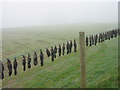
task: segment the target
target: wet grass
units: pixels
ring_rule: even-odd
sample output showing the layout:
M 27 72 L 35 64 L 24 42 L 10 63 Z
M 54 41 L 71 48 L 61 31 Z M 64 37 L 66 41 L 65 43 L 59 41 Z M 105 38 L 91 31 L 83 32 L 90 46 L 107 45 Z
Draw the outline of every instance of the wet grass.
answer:
M 26 71 L 27 72 L 22 71 L 22 67 L 19 63 L 18 72 L 18 76 L 11 75 L 13 76 L 9 77 L 6 70 L 5 78 L 3 81 L 3 87 L 22 88 L 80 88 L 80 77 L 80 57 L 79 46 L 76 53 L 72 52 L 71 54 L 60 57 L 57 56 L 57 59 L 53 62 L 51 62 L 51 59 L 45 56 L 44 65 L 42 68 L 39 64 L 38 66 L 33 66 L 33 64 L 31 69 Z M 118 86 L 118 80 L 117 82 L 118 74 L 118 38 L 116 38 L 109 41 L 104 42 L 91 47 L 86 47 L 86 53 L 87 73 L 87 87 L 90 88 L 117 88 Z M 12 59 L 13 56 L 18 55 L 18 60 L 21 64 L 21 57 L 20 54 L 23 53 L 27 54 L 27 52 L 31 52 L 31 54 L 32 54 L 34 50 L 39 51 L 40 48 L 45 49 L 45 47 L 49 47 L 56 44 L 57 45 L 60 43 L 66 42 L 68 40 L 76 38 L 78 43 L 78 34 L 79 30 L 77 29 L 78 30 L 68 32 L 67 29 L 65 32 L 64 30 L 53 32 L 51 33 L 50 31 L 46 32 L 47 31 L 41 31 L 41 34 L 39 30 L 31 31 L 26 31 L 23 33 L 23 31 L 19 31 L 19 34 L 24 33 L 20 36 L 16 36 L 16 38 L 8 38 L 4 41 L 3 52 L 4 53 L 3 58 L 7 57 L 8 54 Z M 103 26 L 97 26 L 93 28 L 95 29 L 100 28 L 104 31 L 107 27 Z M 90 30 L 86 31 L 87 35 L 91 31 L 92 31 L 92 27 L 91 30 Z M 13 32 L 18 34 L 18 31 Z M 74 28 L 68 28 L 71 30 Z M 10 42 L 4 42 L 8 40 Z M 11 35 L 9 36 L 12 36 L 12 34 L 10 31 Z M 5 33 L 4 37 L 7 35 Z M 31 36 L 26 36 L 26 35 L 30 35 Z M 93 32 L 95 31 L 94 29 Z M 24 40 L 22 39 L 25 38 Z

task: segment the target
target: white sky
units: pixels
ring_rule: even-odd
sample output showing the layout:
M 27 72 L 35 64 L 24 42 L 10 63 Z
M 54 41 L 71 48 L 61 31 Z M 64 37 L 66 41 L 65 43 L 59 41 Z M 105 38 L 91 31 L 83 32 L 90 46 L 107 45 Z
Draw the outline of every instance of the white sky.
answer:
M 4 28 L 17 27 L 32 26 L 47 25 L 62 24 L 81 23 L 85 23 L 104 22 L 117 23 L 118 19 L 118 3 L 116 2 L 54 2 L 56 1 L 50 2 L 40 2 L 32 1 L 32 3 L 28 2 L 5 2 L 6 0 L 3 2 L 2 3 L 2 27 Z M 1 12 L 1 7 L 0 10 Z M 113 0 L 109 0 L 111 1 Z

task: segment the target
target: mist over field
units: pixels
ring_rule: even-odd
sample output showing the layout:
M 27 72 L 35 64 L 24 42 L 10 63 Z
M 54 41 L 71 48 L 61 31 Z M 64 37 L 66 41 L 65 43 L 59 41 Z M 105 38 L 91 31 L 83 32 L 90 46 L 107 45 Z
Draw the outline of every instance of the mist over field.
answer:
M 85 32 L 86 36 L 108 31 L 118 29 L 118 2 L 90 2 L 84 3 L 86 2 L 76 3 L 67 3 L 63 2 L 59 3 L 53 2 L 55 3 L 2 3 L 2 28 L 0 34 L 1 38 L 0 39 L 0 57 L 5 66 L 5 77 L 2 82 L 0 79 L 0 87 L 7 88 L 80 88 L 80 74 L 81 76 L 80 67 L 80 62 L 79 39 L 79 32 Z M 118 37 L 117 37 L 110 40 L 106 40 L 106 41 L 102 43 L 98 43 L 96 45 L 85 47 L 85 51 L 87 68 L 87 88 L 118 88 Z M 50 49 L 51 47 L 56 45 L 58 49 L 59 44 L 62 46 L 65 42 L 76 39 L 77 45 L 77 52 L 74 52 L 74 48 L 72 48 L 72 53 L 66 55 L 66 48 L 65 51 L 65 55 L 60 57 L 56 54 L 57 57 L 54 62 L 51 62 L 51 56 L 47 57 L 45 50 L 46 48 Z M 18 62 L 18 74 L 15 76 L 13 73 L 12 76 L 8 76 L 8 72 L 6 60 L 8 57 L 13 64 L 14 57 L 16 57 Z M 32 60 L 30 69 L 26 68 L 27 70 L 23 72 L 22 57 L 23 54 L 27 58 L 29 52 Z M 40 52 L 40 49 L 42 49 L 44 56 L 44 65 L 42 68 L 40 65 L 40 60 L 39 56 Z M 38 65 L 36 66 L 33 65 L 33 54 L 35 50 L 38 55 Z
M 78 39 L 79 33 L 81 31 L 87 32 L 86 33 L 86 35 L 95 33 L 95 34 L 100 32 L 107 31 L 114 29 L 116 29 L 118 25 L 117 24 L 107 23 L 87 23 L 85 24 L 76 24 L 58 25 L 53 25 L 43 26 L 39 26 L 20 28 L 12 28 L 9 30 L 7 30 L 3 29 L 2 37 L 3 53 L 3 57 L 4 59 L 12 55 L 12 56 L 16 56 L 15 54 L 25 53 L 33 51 L 38 48 L 42 48 L 45 49 L 46 47 L 50 47 L 52 45 L 62 43 L 66 41 L 71 39 L 73 40 L 74 38 Z
M 118 17 L 118 3 L 116 2 L 90 2 L 68 3 L 63 2 L 59 3 L 55 3 L 56 2 L 52 3 L 3 3 L 2 6 L 2 18 L 3 16 L 2 23 L 2 27 L 4 28 L 21 27 L 37 26 L 46 25 L 52 25 L 67 24 L 71 24 L 88 23 L 117 23 Z

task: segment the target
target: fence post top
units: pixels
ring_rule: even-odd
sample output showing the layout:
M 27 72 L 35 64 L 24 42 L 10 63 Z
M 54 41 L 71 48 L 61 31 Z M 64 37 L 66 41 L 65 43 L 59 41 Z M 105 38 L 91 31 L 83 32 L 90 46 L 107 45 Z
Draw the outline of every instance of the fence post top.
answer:
M 81 36 L 84 35 L 85 32 L 79 32 L 80 37 Z
M 85 33 L 83 32 L 78 32 L 81 33 Z

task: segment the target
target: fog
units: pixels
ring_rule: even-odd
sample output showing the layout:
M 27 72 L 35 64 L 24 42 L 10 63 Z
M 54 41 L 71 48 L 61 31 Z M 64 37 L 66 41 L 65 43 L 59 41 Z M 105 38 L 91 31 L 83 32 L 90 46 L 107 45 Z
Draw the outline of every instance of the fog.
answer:
M 118 21 L 118 3 L 116 2 L 88 2 L 70 3 L 71 2 L 67 3 L 63 2 L 59 3 L 52 2 L 51 4 L 50 2 L 48 3 L 27 3 L 17 3 L 13 2 L 15 3 L 2 3 L 2 27 L 5 28 L 22 27 L 34 26 L 47 25 L 67 24 L 84 23 L 117 23 Z

